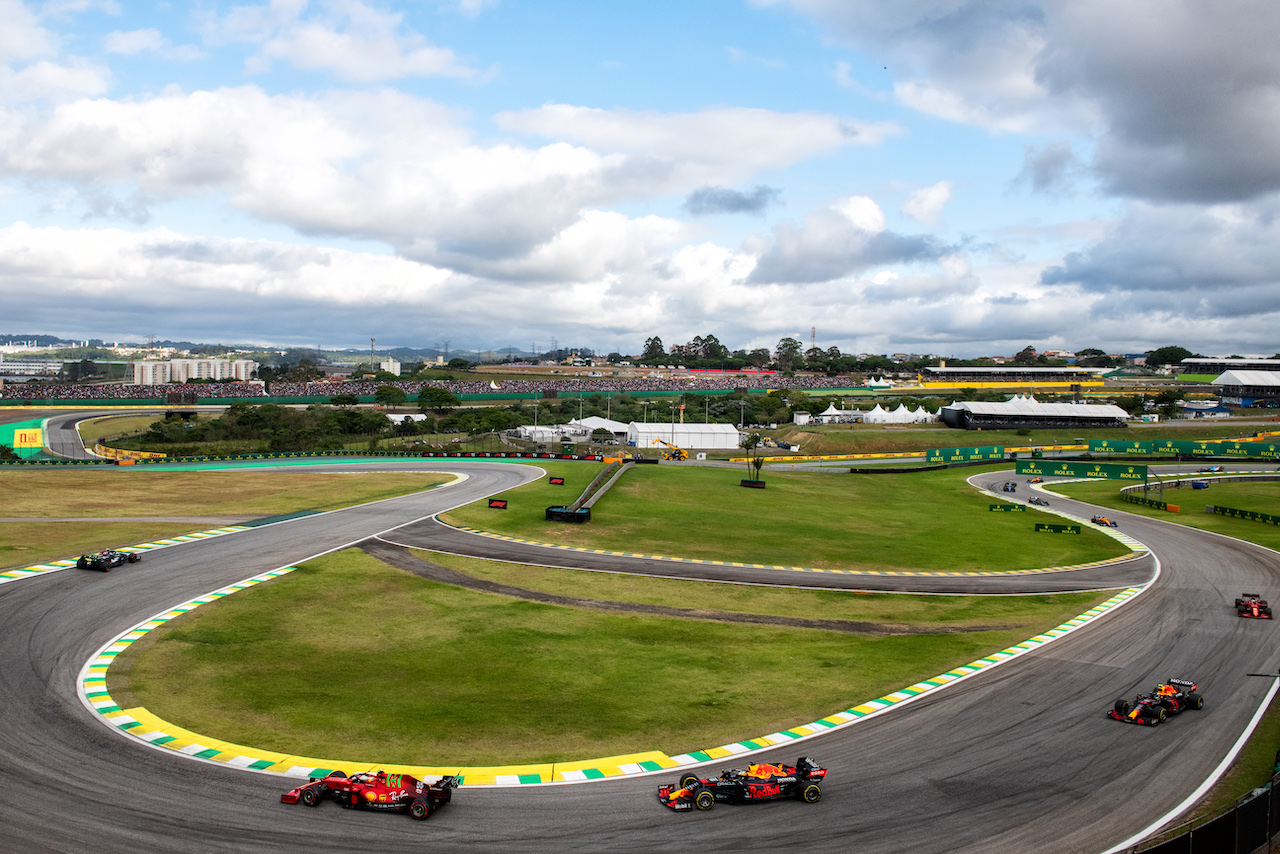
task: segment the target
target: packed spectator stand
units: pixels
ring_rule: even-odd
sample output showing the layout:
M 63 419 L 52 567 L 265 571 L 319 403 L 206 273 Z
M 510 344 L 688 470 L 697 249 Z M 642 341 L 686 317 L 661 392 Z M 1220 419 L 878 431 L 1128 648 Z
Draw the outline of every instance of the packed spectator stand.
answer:
M 516 394 L 539 394 L 546 391 L 561 393 L 610 394 L 656 392 L 731 392 L 738 389 L 761 391 L 776 389 L 847 389 L 857 387 L 858 383 L 850 377 L 755 375 L 722 375 L 667 378 L 561 378 L 546 380 L 501 380 L 496 390 L 489 380 L 463 381 L 421 381 L 273 382 L 266 388 L 260 383 L 199 383 L 147 385 L 125 384 L 104 385 L 68 384 L 9 385 L 0 390 L 0 398 L 11 400 L 41 400 L 166 399 L 169 394 L 193 393 L 199 398 L 312 398 L 327 399 L 338 394 L 373 396 L 380 387 L 393 386 L 412 398 L 425 386 L 443 388 L 456 395 L 484 395 L 497 399 Z

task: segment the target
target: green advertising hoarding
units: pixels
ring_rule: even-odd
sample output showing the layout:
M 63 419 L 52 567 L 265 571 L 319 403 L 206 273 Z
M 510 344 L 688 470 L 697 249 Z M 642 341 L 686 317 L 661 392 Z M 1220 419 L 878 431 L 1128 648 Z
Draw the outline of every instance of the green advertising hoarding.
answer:
M 926 464 L 933 464 L 998 460 L 1004 459 L 1006 449 L 1002 446 L 979 446 L 981 447 L 929 449 L 926 454 Z
M 1068 462 L 1052 460 L 1018 460 L 1015 468 L 1016 474 L 1049 477 L 1091 478 L 1142 481 L 1147 480 L 1147 465 L 1103 463 Z
M 1089 440 L 1089 450 L 1090 454 L 1105 453 L 1113 453 L 1129 455 L 1150 455 L 1155 453 L 1154 443 L 1140 441 L 1104 439 L 1100 440 Z

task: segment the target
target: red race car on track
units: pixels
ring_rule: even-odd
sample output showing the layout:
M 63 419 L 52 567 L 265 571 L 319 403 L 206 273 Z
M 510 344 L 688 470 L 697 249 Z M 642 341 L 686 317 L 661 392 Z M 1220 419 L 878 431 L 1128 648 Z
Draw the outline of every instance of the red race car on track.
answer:
M 1203 698 L 1197 691 L 1199 685 L 1188 680 L 1169 679 L 1167 683 L 1159 684 L 1152 693 L 1138 695 L 1132 703 L 1122 698 L 1117 699 L 1112 710 L 1107 711 L 1108 718 L 1143 725 L 1155 726 L 1163 722 L 1171 715 L 1178 714 L 1188 709 L 1203 709 Z
M 331 799 L 348 808 L 407 812 L 414 820 L 425 820 L 436 809 L 451 800 L 451 791 L 459 782 L 457 776 L 445 776 L 431 785 L 406 774 L 387 774 L 383 771 L 358 773 L 348 777 L 341 771 L 335 771 L 322 778 L 313 778 L 309 782 L 282 795 L 281 802 L 293 804 L 300 803 L 314 808 L 324 799 Z
M 1237 616 L 1260 619 L 1273 619 L 1271 609 L 1266 600 L 1261 599 L 1259 594 L 1242 593 L 1241 598 L 1235 599 Z
M 666 807 L 679 811 L 692 809 L 711 810 L 719 800 L 742 803 L 789 798 L 796 798 L 812 804 L 821 798 L 820 782 L 825 778 L 827 771 L 806 757 L 801 757 L 795 767 L 766 764 L 751 764 L 746 771 L 735 769 L 723 771 L 718 778 L 704 779 L 693 773 L 683 774 L 678 784 L 660 786 L 657 799 Z

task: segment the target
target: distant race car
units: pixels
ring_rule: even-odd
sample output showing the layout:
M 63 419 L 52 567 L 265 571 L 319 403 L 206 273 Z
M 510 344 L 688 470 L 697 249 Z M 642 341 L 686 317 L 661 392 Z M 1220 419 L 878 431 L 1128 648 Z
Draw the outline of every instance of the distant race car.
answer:
M 104 572 L 127 563 L 135 563 L 140 561 L 140 555 L 135 553 L 126 553 L 114 550 L 105 550 L 101 552 L 82 555 L 77 561 L 76 568 L 98 570 Z
M 1203 698 L 1197 691 L 1199 685 L 1188 680 L 1169 679 L 1167 683 L 1158 684 L 1152 693 L 1138 695 L 1132 703 L 1122 698 L 1117 699 L 1112 710 L 1107 712 L 1108 717 L 1125 722 L 1153 726 L 1163 723 L 1169 716 L 1178 714 L 1188 709 L 1203 709 Z
M 1050 506 L 1047 500 L 1038 496 L 1034 496 L 1027 500 L 1029 504 L 1046 507 Z
M 806 757 L 801 757 L 795 767 L 766 764 L 751 764 L 746 771 L 735 769 L 723 771 L 718 778 L 703 779 L 693 772 L 682 776 L 678 784 L 661 786 L 658 790 L 658 800 L 666 807 L 679 811 L 696 808 L 703 811 L 712 809 L 717 801 L 729 801 L 739 803 L 796 798 L 812 804 L 821 798 L 821 782 L 828 772 Z
M 1016 492 L 1016 488 L 1017 486 L 1016 482 L 1009 481 L 1004 483 L 1002 487 L 1002 491 L 1011 493 L 1012 492 Z
M 1118 527 L 1118 523 L 1104 516 L 1096 515 L 1091 518 L 1090 522 L 1103 526 L 1114 527 Z
M 324 799 L 330 799 L 348 808 L 407 812 L 413 820 L 426 820 L 434 810 L 451 801 L 451 790 L 459 785 L 457 776 L 444 776 L 434 783 L 428 784 L 406 774 L 387 774 L 383 771 L 357 773 L 348 778 L 342 771 L 335 771 L 322 778 L 312 778 L 309 782 L 282 795 L 281 802 L 315 807 Z
M 1026 481 L 1030 484 L 1042 483 L 1045 480 L 1041 477 L 1036 476 Z
M 1202 473 L 1219 473 L 1225 471 L 1224 466 L 1220 465 L 1215 465 L 1198 469 L 1197 472 Z
M 1235 599 L 1237 616 L 1260 619 L 1272 619 L 1272 611 L 1266 600 L 1261 599 L 1259 594 L 1242 593 L 1241 598 Z

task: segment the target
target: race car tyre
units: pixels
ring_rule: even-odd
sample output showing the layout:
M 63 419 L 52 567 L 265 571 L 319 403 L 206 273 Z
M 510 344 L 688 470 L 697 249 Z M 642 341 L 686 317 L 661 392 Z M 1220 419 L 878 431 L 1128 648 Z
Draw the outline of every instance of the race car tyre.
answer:
M 140 555 L 132 553 L 128 555 L 127 560 L 130 563 L 135 563 L 140 561 Z
M 1188 708 L 1192 709 L 1201 710 L 1203 707 L 1203 698 L 1200 694 L 1192 693 L 1187 696 L 1188 704 Z
M 430 816 L 431 810 L 429 802 L 425 799 L 420 798 L 415 800 L 410 804 L 409 811 L 409 815 L 412 819 L 420 821 L 426 819 Z
M 811 783 L 802 790 L 801 799 L 807 803 L 814 803 L 821 799 L 821 789 L 819 785 L 815 783 Z
M 1124 716 L 1128 714 L 1131 710 L 1130 703 L 1126 700 L 1122 698 L 1116 700 L 1114 708 L 1117 715 Z
M 77 560 L 77 568 L 83 569 L 89 567 L 89 562 L 83 557 Z
M 309 807 L 317 806 L 319 802 L 319 797 L 317 791 L 312 788 L 305 788 L 301 793 L 299 799 L 302 804 Z
M 1238 610 L 1243 611 L 1243 600 L 1238 597 L 1235 601 L 1235 605 Z
M 704 790 L 697 795 L 695 799 L 695 805 L 698 810 L 706 811 L 712 809 L 715 805 L 715 797 L 712 792 Z
M 1161 723 L 1165 722 L 1167 715 L 1166 710 L 1162 707 L 1157 710 L 1156 721 L 1157 723 Z
M 680 777 L 678 788 L 688 788 L 700 782 L 700 778 L 695 774 L 685 774 Z

